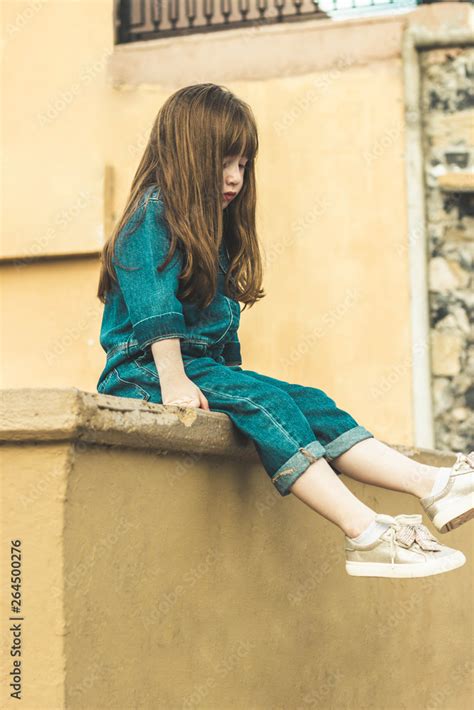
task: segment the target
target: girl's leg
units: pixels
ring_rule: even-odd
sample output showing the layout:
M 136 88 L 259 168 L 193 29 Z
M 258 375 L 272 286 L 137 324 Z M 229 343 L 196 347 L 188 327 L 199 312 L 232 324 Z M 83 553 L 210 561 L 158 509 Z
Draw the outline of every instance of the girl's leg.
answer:
M 419 522 L 418 516 L 390 516 L 376 513 L 358 499 L 340 480 L 337 469 L 331 467 L 328 462 L 346 452 L 357 443 L 373 435 L 340 410 L 335 411 L 333 403 L 322 392 L 316 400 L 318 412 L 312 423 L 323 421 L 323 433 L 329 440 L 326 446 L 316 437 L 309 421 L 290 394 L 267 382 L 258 382 L 243 372 L 217 362 L 207 356 L 185 361 L 186 372 L 207 397 L 212 411 L 220 411 L 227 414 L 237 428 L 253 440 L 263 466 L 281 495 L 292 493 L 339 528 L 345 533 L 344 547 L 347 574 L 362 576 L 411 577 L 445 572 L 465 564 L 465 557 L 462 553 L 439 544 Z M 157 373 L 137 360 L 134 365 L 135 371 L 116 379 L 122 386 L 132 387 L 130 396 L 138 396 L 159 402 L 161 398 Z M 418 550 L 407 548 L 414 539 L 428 551 L 421 562 Z M 314 400 L 314 393 L 309 390 L 303 403 Z
M 326 447 L 326 459 L 337 473 L 342 473 L 362 482 L 411 494 L 420 498 L 430 493 L 440 468 L 419 463 L 413 460 L 378 440 L 355 420 L 350 414 L 337 406 L 335 401 L 319 388 L 292 383 L 248 370 L 242 370 L 248 375 L 259 381 L 278 387 L 291 396 L 308 421 L 316 437 Z
M 282 495 L 293 493 L 315 511 L 337 526 L 349 537 L 355 537 L 374 520 L 376 512 L 357 498 L 346 486 L 324 458 L 325 449 L 315 438 L 309 423 L 292 398 L 271 384 L 258 382 L 238 369 L 233 369 L 215 362 L 210 358 L 203 357 L 186 361 L 185 365 L 188 376 L 200 387 L 209 402 L 211 410 L 225 412 L 237 427 L 254 441 L 265 469 Z
M 440 468 L 420 463 L 397 451 L 374 437 L 366 439 L 355 444 L 348 450 L 335 458 L 331 459 L 331 464 L 339 471 L 352 478 L 365 483 L 411 494 L 420 498 L 428 495 L 433 487 Z
M 361 501 L 349 490 L 335 473 L 325 459 L 322 458 L 310 465 L 291 487 L 291 493 L 328 520 L 334 523 L 349 537 L 357 537 L 375 518 L 376 512 Z

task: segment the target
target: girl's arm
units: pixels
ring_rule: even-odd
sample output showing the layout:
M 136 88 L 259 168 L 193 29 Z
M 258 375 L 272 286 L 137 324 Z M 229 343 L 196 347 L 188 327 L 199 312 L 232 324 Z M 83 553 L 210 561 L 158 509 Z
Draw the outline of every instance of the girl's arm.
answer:
M 162 380 L 185 376 L 184 366 L 181 354 L 180 340 L 177 337 L 172 339 L 163 339 L 152 343 L 151 348 L 153 356 L 160 379 Z
M 182 265 L 178 250 L 176 250 L 171 261 L 161 273 L 156 267 L 163 262 L 169 247 L 169 233 L 162 215 L 163 204 L 152 196 L 145 204 L 143 200 L 138 211 L 120 232 L 115 244 L 113 262 L 118 282 L 123 295 L 138 346 L 143 350 L 150 345 L 159 377 L 163 404 L 180 404 L 209 409 L 207 399 L 197 386 L 186 375 L 181 354 L 180 338 L 186 338 L 188 332 L 181 303 L 177 295 Z M 134 231 L 129 231 L 132 226 L 136 227 Z
M 153 343 L 151 348 L 159 375 L 162 403 L 188 406 L 210 410 L 209 405 L 205 396 L 195 383 L 186 375 L 182 358 L 179 338 L 163 339 Z
M 156 268 L 165 260 L 170 244 L 168 229 L 162 214 L 162 202 L 152 197 L 146 204 L 142 201 L 137 212 L 133 214 L 119 234 L 114 246 L 113 263 L 117 280 L 125 301 L 138 346 L 143 350 L 157 340 L 186 338 L 188 332 L 181 303 L 177 295 L 182 264 L 178 249 L 174 254 L 172 259 L 163 271 L 159 272 Z

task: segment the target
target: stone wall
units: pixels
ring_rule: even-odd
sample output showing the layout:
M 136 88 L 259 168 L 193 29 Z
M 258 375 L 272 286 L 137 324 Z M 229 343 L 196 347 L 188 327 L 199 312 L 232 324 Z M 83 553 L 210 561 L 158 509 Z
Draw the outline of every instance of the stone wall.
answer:
M 424 141 L 426 211 L 428 242 L 431 340 L 435 443 L 438 448 L 468 451 L 474 448 L 474 282 L 473 274 L 474 254 L 474 189 L 472 185 L 474 170 L 474 46 L 428 49 L 420 52 Z

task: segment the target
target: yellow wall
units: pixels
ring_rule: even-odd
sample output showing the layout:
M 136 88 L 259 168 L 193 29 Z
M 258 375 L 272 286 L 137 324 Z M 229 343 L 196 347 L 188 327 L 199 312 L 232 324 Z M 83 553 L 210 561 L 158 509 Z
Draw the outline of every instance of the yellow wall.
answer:
M 260 130 L 258 226 L 266 260 L 266 298 L 244 314 L 240 331 L 245 367 L 281 378 L 321 387 L 377 436 L 408 445 L 413 439 L 411 376 L 411 340 L 404 130 L 404 103 L 401 52 L 403 30 L 420 12 L 354 21 L 311 21 L 146 42 L 113 49 L 112 2 L 14 2 L 3 2 L 5 62 L 2 91 L 5 106 L 2 153 L 4 157 L 2 267 L 3 342 L 3 386 L 75 386 L 93 392 L 105 358 L 99 344 L 101 305 L 95 296 L 98 276 L 98 251 L 104 238 L 104 223 L 118 217 L 155 115 L 165 98 L 181 86 L 198 81 L 223 83 L 252 105 Z M 62 254 L 63 258 L 24 264 L 23 257 Z M 112 207 L 103 201 L 107 188 L 114 194 Z M 467 5 L 457 24 L 467 26 Z M 104 186 L 106 170 L 114 181 Z
M 301 708 L 328 710 L 470 709 L 472 705 L 472 534 L 468 525 L 451 532 L 442 542 L 464 552 L 468 561 L 462 568 L 430 577 L 404 580 L 350 577 L 345 573 L 343 532 L 290 495 L 282 498 L 268 479 L 252 447 L 240 440 L 226 415 L 194 411 L 191 419 L 179 408 L 68 390 L 38 390 L 32 404 L 33 392 L 5 392 L 1 416 L 0 539 L 0 579 L 10 578 L 10 539 L 22 540 L 22 702 L 12 699 L 5 681 L 0 690 L 0 707 L 34 710 L 177 710 L 185 707 L 206 710 L 297 710 Z M 415 497 L 369 486 L 343 476 L 344 483 L 366 504 L 390 514 L 421 512 Z M 407 453 L 419 462 L 443 466 L 452 464 L 453 455 L 413 450 Z M 9 649 L 9 596 L 6 585 L 0 596 L 3 648 Z M 13 658 L 0 653 L 1 679 L 7 678 Z

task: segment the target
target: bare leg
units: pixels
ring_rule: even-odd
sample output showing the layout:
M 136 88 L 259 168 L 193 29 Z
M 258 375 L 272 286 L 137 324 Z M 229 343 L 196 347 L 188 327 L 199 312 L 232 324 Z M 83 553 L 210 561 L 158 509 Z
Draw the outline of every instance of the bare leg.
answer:
M 354 444 L 350 449 L 339 456 L 331 460 L 331 466 L 342 473 L 359 481 L 393 490 L 405 492 L 420 498 L 428 495 L 432 488 L 439 468 L 417 462 L 380 441 L 375 438 L 369 438 Z
M 356 497 L 345 485 L 331 467 L 324 457 L 309 465 L 305 471 L 293 484 L 290 489 L 292 493 L 311 508 L 336 525 L 349 537 L 357 537 L 374 519 L 376 513 Z

